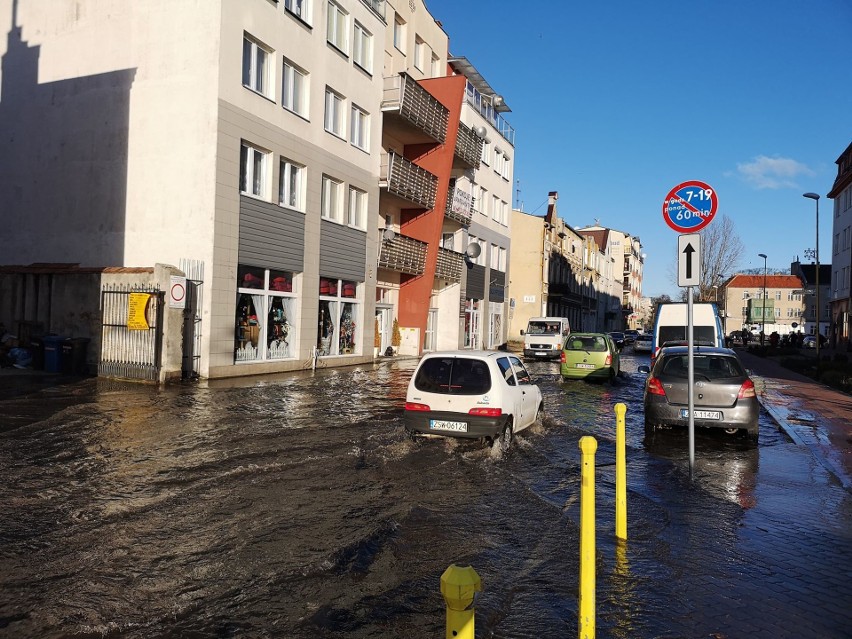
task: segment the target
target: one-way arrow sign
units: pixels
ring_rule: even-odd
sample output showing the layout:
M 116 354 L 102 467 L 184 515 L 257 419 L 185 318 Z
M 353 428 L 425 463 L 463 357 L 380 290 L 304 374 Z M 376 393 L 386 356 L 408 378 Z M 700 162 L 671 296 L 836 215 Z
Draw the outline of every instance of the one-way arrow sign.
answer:
M 678 235 L 678 287 L 698 286 L 700 283 L 700 267 L 701 261 L 700 238 L 699 234 Z

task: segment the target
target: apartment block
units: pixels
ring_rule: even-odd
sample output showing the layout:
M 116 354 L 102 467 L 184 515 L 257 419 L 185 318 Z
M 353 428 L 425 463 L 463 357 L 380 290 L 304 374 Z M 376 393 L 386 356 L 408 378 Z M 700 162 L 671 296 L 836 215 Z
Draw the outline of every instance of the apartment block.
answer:
M 837 347 L 852 350 L 852 266 L 852 144 L 850 144 L 836 161 L 838 169 L 837 176 L 827 197 L 833 200 L 832 233 L 831 287 L 827 299 L 830 304 L 830 326 L 829 333 L 830 343 Z

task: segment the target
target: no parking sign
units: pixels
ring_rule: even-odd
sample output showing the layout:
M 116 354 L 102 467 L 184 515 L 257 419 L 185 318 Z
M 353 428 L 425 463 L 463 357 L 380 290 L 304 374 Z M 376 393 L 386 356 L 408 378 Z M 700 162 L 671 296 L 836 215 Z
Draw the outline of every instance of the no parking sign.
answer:
M 169 303 L 169 308 L 184 309 L 186 304 L 186 277 L 180 276 L 170 276 Z
M 706 183 L 696 180 L 690 180 L 682 183 L 674 187 L 665 198 L 663 205 L 663 218 L 671 228 L 679 233 L 694 233 L 704 228 L 712 221 L 718 207 L 718 198 L 716 192 Z

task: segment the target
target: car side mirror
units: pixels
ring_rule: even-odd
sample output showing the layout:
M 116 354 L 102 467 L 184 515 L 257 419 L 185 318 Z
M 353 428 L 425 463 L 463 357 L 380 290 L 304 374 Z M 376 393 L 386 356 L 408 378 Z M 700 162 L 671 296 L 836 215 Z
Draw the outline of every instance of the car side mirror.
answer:
M 521 328 L 520 333 L 521 336 L 525 335 L 525 331 L 522 329 Z
M 638 368 L 638 372 L 648 374 L 650 374 L 650 367 L 646 365 L 640 365 Z

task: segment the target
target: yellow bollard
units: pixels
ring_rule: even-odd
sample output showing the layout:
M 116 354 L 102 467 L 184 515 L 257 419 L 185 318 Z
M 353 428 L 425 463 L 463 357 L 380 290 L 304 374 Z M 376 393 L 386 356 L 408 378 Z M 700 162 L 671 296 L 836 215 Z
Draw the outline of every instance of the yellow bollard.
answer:
M 626 448 L 625 417 L 627 409 L 625 403 L 617 403 L 614 408 L 616 415 L 616 476 L 615 480 L 616 492 L 616 510 L 615 514 L 616 524 L 616 537 L 623 540 L 627 540 L 626 467 Z
M 585 436 L 580 439 L 579 444 L 582 454 L 580 506 L 580 574 L 578 639 L 594 639 L 595 635 L 595 511 L 595 453 L 598 445 L 594 437 Z
M 458 566 L 452 563 L 442 575 L 440 581 L 441 592 L 443 596 L 447 607 L 445 639 L 474 639 L 474 605 L 475 593 L 481 591 L 481 579 L 471 566 Z

